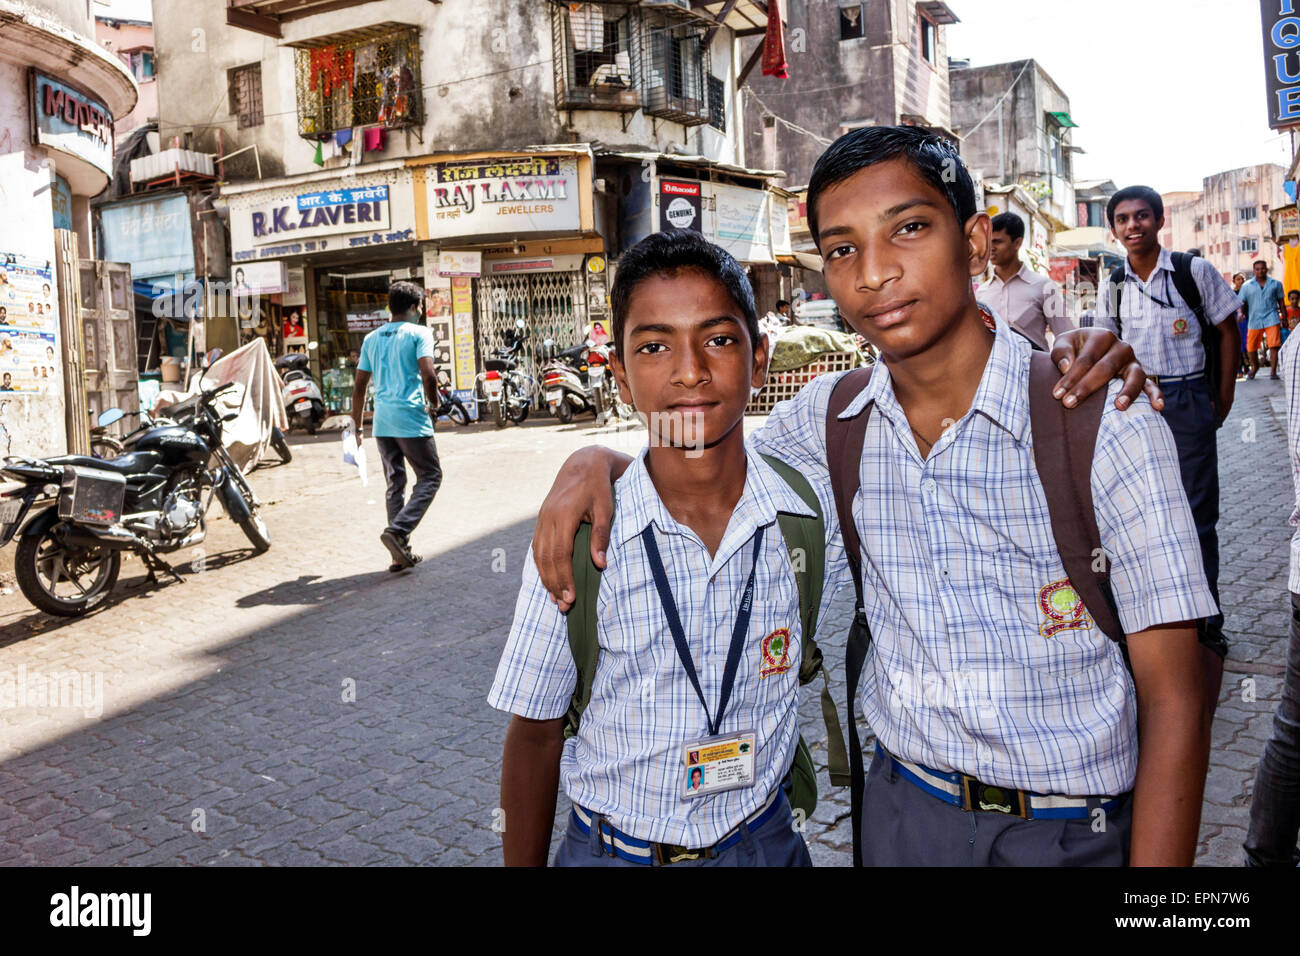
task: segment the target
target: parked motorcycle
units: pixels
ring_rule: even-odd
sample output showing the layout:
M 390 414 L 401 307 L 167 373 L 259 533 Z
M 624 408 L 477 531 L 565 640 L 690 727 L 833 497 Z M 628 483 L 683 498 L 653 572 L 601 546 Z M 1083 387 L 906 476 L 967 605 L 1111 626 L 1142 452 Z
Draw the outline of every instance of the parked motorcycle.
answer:
M 484 360 L 484 371 L 477 379 L 481 394 L 497 427 L 504 427 L 506 420 L 519 424 L 526 420 L 536 385 L 535 381 L 519 368 L 519 358 L 527 332 L 524 320 L 518 319 L 514 330 L 508 330 L 502 335 L 504 346 L 495 350 L 492 357 Z
M 588 367 L 585 361 L 586 346 L 581 344 L 557 353 L 554 340 L 546 339 L 538 355 L 541 368 L 542 391 L 552 415 L 564 424 L 569 424 L 576 414 L 594 411 L 586 378 Z
M 437 409 L 431 414 L 434 420 L 446 415 L 455 425 L 466 426 L 470 424 L 469 414 L 463 403 L 452 393 L 450 379 L 445 369 L 439 368 L 437 372 Z
M 589 340 L 587 347 L 588 384 L 591 403 L 596 413 L 597 426 L 605 424 L 611 414 L 622 420 L 630 420 L 636 415 L 631 406 L 622 401 L 609 362 L 612 350 L 607 343 L 592 345 Z
M 295 425 L 301 425 L 309 434 L 314 435 L 325 416 L 325 408 L 320 387 L 312 375 L 310 369 L 310 356 L 306 353 L 289 353 L 275 360 L 274 365 L 282 380 L 282 398 L 291 428 Z M 313 349 L 317 343 L 311 342 L 307 348 Z
M 71 617 L 84 614 L 106 601 L 118 578 L 123 551 L 131 550 L 143 560 L 154 583 L 159 570 L 183 580 L 162 555 L 198 544 L 206 536 L 206 514 L 215 496 L 259 554 L 269 549 L 270 541 L 257 498 L 222 443 L 222 423 L 235 417 L 235 413 L 221 414 L 216 398 L 238 383 L 207 389 L 200 384 L 199 394 L 167 408 L 168 421 L 147 426 L 125 439 L 125 452 L 112 459 L 70 455 L 41 459 L 11 456 L 4 460 L 0 474 L 22 483 L 22 488 L 0 495 L 0 548 L 16 538 L 15 572 L 20 589 L 31 603 L 48 614 Z M 99 426 L 107 427 L 123 415 L 119 408 L 100 415 Z M 208 363 L 221 353 L 215 349 Z

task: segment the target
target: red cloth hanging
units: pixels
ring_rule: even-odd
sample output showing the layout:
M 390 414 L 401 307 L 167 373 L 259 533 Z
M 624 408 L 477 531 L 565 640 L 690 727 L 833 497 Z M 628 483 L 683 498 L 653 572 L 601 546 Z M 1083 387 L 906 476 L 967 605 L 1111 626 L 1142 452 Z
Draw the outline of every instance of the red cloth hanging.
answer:
M 783 28 L 781 16 L 780 0 L 768 0 L 768 20 L 764 43 L 764 49 L 762 61 L 762 74 L 782 79 L 788 79 L 788 64 L 785 51 Z

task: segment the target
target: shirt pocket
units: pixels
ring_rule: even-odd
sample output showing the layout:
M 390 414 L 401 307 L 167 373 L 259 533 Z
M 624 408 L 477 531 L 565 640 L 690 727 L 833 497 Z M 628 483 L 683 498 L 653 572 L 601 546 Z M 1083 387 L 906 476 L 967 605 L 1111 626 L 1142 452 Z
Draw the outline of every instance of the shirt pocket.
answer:
M 1058 679 L 1068 678 L 1100 663 L 1106 649 L 1103 642 L 1107 640 L 1096 627 L 1078 592 L 1072 586 L 1058 562 L 1041 561 L 1020 550 L 1008 547 L 998 550 L 993 561 L 994 574 L 993 585 L 1003 610 L 1003 621 L 990 623 L 996 628 L 998 645 L 1011 661 Z

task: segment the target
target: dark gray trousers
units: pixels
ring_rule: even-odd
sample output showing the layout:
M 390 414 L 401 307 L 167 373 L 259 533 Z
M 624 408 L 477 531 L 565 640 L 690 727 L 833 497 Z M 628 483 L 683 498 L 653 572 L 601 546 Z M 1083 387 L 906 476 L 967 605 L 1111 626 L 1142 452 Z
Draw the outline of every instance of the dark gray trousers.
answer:
M 376 440 L 382 461 L 387 488 L 386 503 L 389 524 L 387 529 L 409 537 L 425 514 L 441 484 L 442 473 L 434 439 L 432 435 L 423 437 L 397 437 L 377 436 Z M 409 499 L 405 501 L 406 475 L 406 461 L 410 464 L 417 478 Z
M 863 866 L 1127 866 L 1131 831 L 1131 794 L 1121 798 L 1120 804 L 1098 818 L 1062 820 L 1029 820 L 995 812 L 970 812 L 943 802 L 892 771 L 877 753 L 866 776 L 862 813 Z
M 1291 593 L 1292 610 L 1287 667 L 1271 736 L 1265 747 L 1259 766 L 1251 803 L 1250 824 L 1245 845 L 1247 860 L 1250 865 L 1292 867 L 1300 863 L 1300 851 L 1297 847 L 1297 839 L 1300 834 L 1300 595 Z

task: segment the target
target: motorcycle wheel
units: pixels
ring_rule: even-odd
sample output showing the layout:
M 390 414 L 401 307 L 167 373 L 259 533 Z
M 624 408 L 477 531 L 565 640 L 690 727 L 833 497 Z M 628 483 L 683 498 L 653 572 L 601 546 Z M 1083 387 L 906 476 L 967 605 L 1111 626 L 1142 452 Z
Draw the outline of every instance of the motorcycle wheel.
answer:
M 20 539 L 15 556 L 15 574 L 21 591 L 31 604 L 48 614 L 63 617 L 81 616 L 104 602 L 112 591 L 120 572 L 121 551 L 105 548 L 67 550 L 49 530 L 43 534 Z M 76 591 L 75 595 L 59 590 L 61 584 L 70 584 Z
M 592 408 L 595 415 L 595 419 L 598 424 L 602 423 L 605 416 L 605 396 L 603 388 L 595 390 L 592 399 Z
M 529 412 L 529 406 L 527 402 L 522 402 L 517 407 L 509 409 L 507 413 L 510 420 L 516 424 L 520 424 L 527 419 Z
M 237 523 L 253 547 L 256 554 L 265 553 L 271 546 L 269 532 L 264 521 L 258 513 L 259 505 L 244 477 L 235 469 L 232 473 L 242 496 L 250 511 L 250 517 Z
M 450 420 L 455 424 L 459 426 L 468 426 L 470 422 L 468 411 L 459 399 L 453 398 L 450 405 L 447 409 L 447 414 Z
M 567 400 L 563 400 L 556 408 L 556 417 L 561 423 L 566 425 L 572 423 L 574 415 L 573 409 Z
M 270 441 L 272 447 L 281 459 L 283 463 L 289 463 L 292 459 L 292 453 L 288 445 L 283 432 L 273 425 Z
M 489 410 L 495 425 L 498 429 L 504 427 L 505 421 L 501 402 L 494 401 L 489 403 Z

